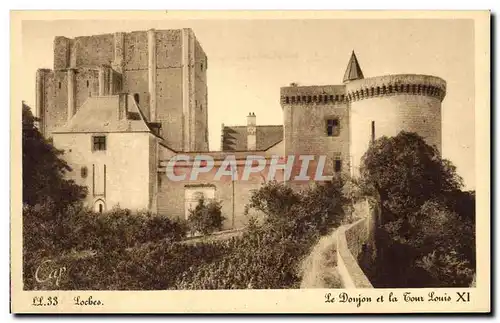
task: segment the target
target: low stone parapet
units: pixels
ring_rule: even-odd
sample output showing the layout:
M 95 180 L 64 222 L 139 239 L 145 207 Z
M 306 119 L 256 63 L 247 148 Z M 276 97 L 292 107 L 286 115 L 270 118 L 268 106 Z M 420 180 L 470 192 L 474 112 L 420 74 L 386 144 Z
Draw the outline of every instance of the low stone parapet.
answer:
M 369 238 L 368 225 L 369 218 L 363 218 L 351 224 L 339 227 L 337 234 L 337 268 L 343 287 L 347 289 L 373 288 L 371 283 L 359 265 L 357 259 L 358 255 L 362 252 L 364 246 Z

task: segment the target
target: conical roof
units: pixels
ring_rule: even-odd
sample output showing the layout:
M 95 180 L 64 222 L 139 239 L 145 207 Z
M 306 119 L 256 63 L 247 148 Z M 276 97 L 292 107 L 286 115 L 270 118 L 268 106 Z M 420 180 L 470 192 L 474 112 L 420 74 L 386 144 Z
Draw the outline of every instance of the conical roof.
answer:
M 346 70 L 344 76 L 343 81 L 344 83 L 352 80 L 363 79 L 364 77 L 355 54 L 353 50 Z

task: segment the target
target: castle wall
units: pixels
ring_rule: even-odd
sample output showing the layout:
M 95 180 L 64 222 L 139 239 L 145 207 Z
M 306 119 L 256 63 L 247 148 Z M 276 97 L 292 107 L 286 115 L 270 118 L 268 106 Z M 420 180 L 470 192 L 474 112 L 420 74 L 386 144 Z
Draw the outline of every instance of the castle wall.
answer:
M 70 64 L 71 50 L 72 42 L 69 38 L 59 36 L 54 38 L 54 70 L 69 68 Z
M 53 130 L 64 125 L 67 121 L 69 116 L 74 115 L 89 97 L 99 95 L 100 88 L 99 75 L 99 70 L 95 68 L 80 68 L 76 69 L 64 69 L 53 71 L 41 69 L 37 73 L 37 97 L 36 106 L 37 114 L 43 118 L 42 123 L 42 130 L 46 136 L 50 137 Z M 102 87 L 107 90 L 102 95 L 107 95 L 121 91 L 121 76 L 114 72 L 109 68 L 105 68 L 108 72 L 108 77 Z
M 183 150 L 183 111 L 182 107 L 183 101 L 183 93 L 182 80 L 183 76 L 182 67 L 181 30 L 168 30 L 166 31 L 159 31 L 156 33 L 157 71 L 156 83 L 157 101 L 157 121 L 162 124 L 162 133 L 167 145 L 176 150 Z
M 198 41 L 195 38 L 194 57 L 194 97 L 195 101 L 193 106 L 194 114 L 194 127 L 195 131 L 194 138 L 194 151 L 208 151 L 208 93 L 206 72 L 207 68 L 207 57 Z
M 123 76 L 123 91 L 129 93 L 138 94 L 140 108 L 149 119 L 150 111 L 150 102 L 148 78 L 148 41 L 147 32 L 143 31 L 138 32 L 125 33 L 123 44 L 124 49 Z
M 261 185 L 261 181 L 260 177 L 254 176 L 248 181 L 234 181 L 229 180 L 219 181 L 215 181 L 208 176 L 201 176 L 195 181 L 187 180 L 178 182 L 169 180 L 165 173 L 160 173 L 160 189 L 158 195 L 158 214 L 166 215 L 173 219 L 177 218 L 181 219 L 185 219 L 186 215 L 185 204 L 185 193 L 186 189 L 203 190 L 205 185 L 211 188 L 215 191 L 215 199 L 221 201 L 222 209 L 221 208 L 222 215 L 226 218 L 223 225 L 223 230 L 244 227 L 248 222 L 248 216 L 244 215 L 245 210 L 245 206 L 249 201 L 253 190 L 258 190 Z
M 43 103 L 44 115 L 44 134 L 50 137 L 53 130 L 65 124 L 67 120 L 68 90 L 68 86 L 67 71 L 56 71 L 54 72 L 44 73 L 44 98 Z
M 445 83 L 441 79 L 427 76 L 412 75 L 406 76 L 401 76 L 384 77 L 355 81 L 347 85 L 348 95 L 351 101 L 351 152 L 353 160 L 353 173 L 358 174 L 361 158 L 368 148 L 372 135 L 372 121 L 374 130 L 375 139 L 382 136 L 396 136 L 401 130 L 415 132 L 422 136 L 430 145 L 434 145 L 441 151 L 441 103 L 445 94 Z
M 284 118 L 285 155 L 315 155 L 317 160 L 321 154 L 327 156 L 324 170 L 324 175 L 334 175 L 334 164 L 337 157 L 342 161 L 342 171 L 347 171 L 349 166 L 349 107 L 344 95 L 344 86 L 312 86 L 310 87 L 289 87 L 283 88 L 281 93 Z M 337 119 L 340 127 L 338 136 L 327 136 L 327 119 Z
M 90 207 L 99 199 L 105 200 L 107 210 L 118 204 L 123 208 L 128 208 L 133 211 L 146 209 L 150 207 L 151 199 L 151 186 L 148 180 L 151 174 L 150 165 L 151 158 L 150 151 L 152 147 L 150 140 L 151 134 L 147 133 L 106 133 L 106 151 L 92 151 L 92 133 L 56 133 L 53 138 L 55 147 L 64 150 L 63 157 L 74 170 L 66 174 L 68 179 L 73 179 L 77 184 L 88 186 L 89 192 L 86 202 Z M 94 196 L 93 191 L 93 182 L 97 176 L 93 172 L 103 168 L 105 164 L 104 179 L 104 196 Z M 87 175 L 82 177 L 82 167 L 87 167 Z
M 109 65 L 114 59 L 114 34 L 104 34 L 101 35 L 77 37 L 73 39 L 73 46 L 71 49 L 71 67 L 93 67 L 101 65 Z
M 76 90 L 75 94 L 76 98 L 75 100 L 76 106 L 75 114 L 77 112 L 79 107 L 86 101 L 88 97 L 97 96 L 99 92 L 99 74 L 97 70 L 93 69 L 79 69 L 75 76 L 76 78 L 75 82 Z
M 217 152 L 209 153 L 215 160 L 215 166 L 209 171 L 205 173 L 200 173 L 195 179 L 191 180 L 190 176 L 192 168 L 192 161 L 195 155 L 190 156 L 191 162 L 187 162 L 178 161 L 175 165 L 173 171 L 175 175 L 187 175 L 183 180 L 177 181 L 170 179 L 167 175 L 166 170 L 168 166 L 168 162 L 173 155 L 166 151 L 161 155 L 166 158 L 160 162 L 158 202 L 158 213 L 174 218 L 186 219 L 186 190 L 190 193 L 193 191 L 212 191 L 215 199 L 221 201 L 222 205 L 222 214 L 225 218 L 223 229 L 225 230 L 244 227 L 248 222 L 249 216 L 245 215 L 245 205 L 247 205 L 254 190 L 258 190 L 266 181 L 269 167 L 266 167 L 262 172 L 249 174 L 248 180 L 243 180 L 243 170 L 245 162 L 245 153 L 235 156 L 237 164 L 237 174 L 234 182 L 232 176 L 226 175 L 218 179 L 215 175 L 219 169 L 224 156 L 219 156 Z M 274 178 L 280 182 L 283 178 L 283 173 L 278 170 Z M 270 157 L 267 153 L 257 151 L 255 155 Z M 250 214 L 257 214 L 253 210 Z M 266 165 L 269 166 L 269 158 Z

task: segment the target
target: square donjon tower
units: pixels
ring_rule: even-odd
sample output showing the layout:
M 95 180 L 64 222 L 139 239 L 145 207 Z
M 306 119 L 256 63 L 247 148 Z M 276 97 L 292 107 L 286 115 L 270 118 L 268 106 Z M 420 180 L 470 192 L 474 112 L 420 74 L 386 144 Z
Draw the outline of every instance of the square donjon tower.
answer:
M 154 30 L 86 36 L 72 38 L 56 37 L 54 41 L 54 70 L 42 69 L 37 71 L 36 107 L 37 115 L 41 120 L 40 128 L 46 137 L 51 137 L 54 130 L 66 124 L 89 97 L 117 95 L 121 93 L 133 94 L 141 110 L 148 122 L 161 125 L 161 135 L 166 145 L 178 151 L 208 151 L 208 138 L 207 81 L 206 77 L 207 57 L 191 28 L 173 30 Z

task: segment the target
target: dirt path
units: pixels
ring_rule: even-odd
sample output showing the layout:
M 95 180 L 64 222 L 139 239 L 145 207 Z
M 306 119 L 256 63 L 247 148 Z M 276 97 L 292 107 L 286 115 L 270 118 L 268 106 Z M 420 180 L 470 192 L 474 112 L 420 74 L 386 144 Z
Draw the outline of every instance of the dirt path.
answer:
M 340 279 L 337 272 L 336 259 L 336 242 L 337 230 L 321 238 L 317 244 L 316 244 L 307 258 L 303 262 L 302 266 L 303 274 L 300 288 L 342 288 L 341 286 Z

